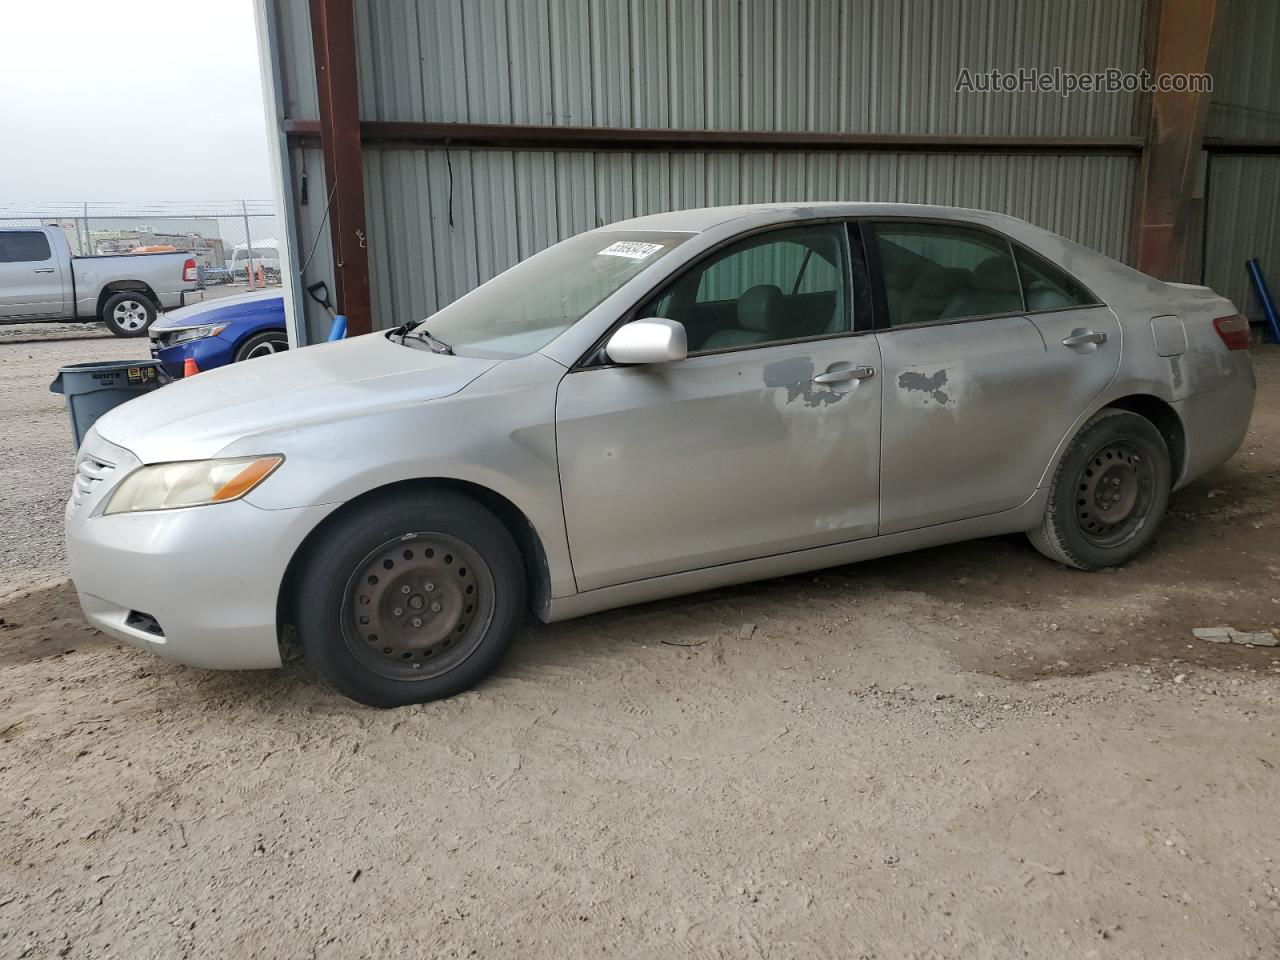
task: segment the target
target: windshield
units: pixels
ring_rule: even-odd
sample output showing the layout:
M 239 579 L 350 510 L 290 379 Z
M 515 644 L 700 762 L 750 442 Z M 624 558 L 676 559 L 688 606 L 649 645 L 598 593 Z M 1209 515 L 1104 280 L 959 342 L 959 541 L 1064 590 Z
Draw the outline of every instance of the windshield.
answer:
M 523 355 L 537 351 L 584 316 L 627 281 L 688 238 L 691 234 L 644 231 L 610 231 L 580 234 L 552 246 L 519 263 L 418 324 L 414 328 L 429 331 L 431 336 L 455 349 L 465 348 L 505 355 Z

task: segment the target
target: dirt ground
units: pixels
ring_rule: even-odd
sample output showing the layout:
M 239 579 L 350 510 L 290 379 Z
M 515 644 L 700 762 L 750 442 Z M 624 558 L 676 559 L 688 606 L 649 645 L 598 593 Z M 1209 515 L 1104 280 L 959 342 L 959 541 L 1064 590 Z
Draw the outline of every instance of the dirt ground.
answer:
M 1017 537 L 986 540 L 526 629 L 498 673 L 477 690 L 446 702 L 388 712 L 365 710 L 320 687 L 301 663 L 268 673 L 218 674 L 177 667 L 110 642 L 83 625 L 64 576 L 57 527 L 72 463 L 60 398 L 43 392 L 59 363 L 134 353 L 123 341 L 0 339 L 4 458 L 0 668 L 0 957 L 417 957 L 1280 958 L 1280 648 L 1220 646 L 1191 638 L 1192 628 L 1226 624 L 1249 630 L 1280 627 L 1280 349 L 1255 350 L 1261 388 L 1252 431 L 1241 453 L 1211 476 L 1178 494 L 1155 546 L 1123 571 L 1089 575 L 1054 566 Z

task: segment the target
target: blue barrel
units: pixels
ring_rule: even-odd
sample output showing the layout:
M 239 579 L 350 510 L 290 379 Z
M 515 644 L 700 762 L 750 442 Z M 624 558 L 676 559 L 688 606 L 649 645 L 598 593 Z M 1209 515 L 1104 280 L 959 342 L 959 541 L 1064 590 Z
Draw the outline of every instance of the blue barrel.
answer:
M 158 360 L 139 361 L 93 362 L 63 366 L 49 389 L 66 397 L 76 448 L 80 446 L 85 435 L 100 416 L 128 400 L 162 386 L 170 380 Z

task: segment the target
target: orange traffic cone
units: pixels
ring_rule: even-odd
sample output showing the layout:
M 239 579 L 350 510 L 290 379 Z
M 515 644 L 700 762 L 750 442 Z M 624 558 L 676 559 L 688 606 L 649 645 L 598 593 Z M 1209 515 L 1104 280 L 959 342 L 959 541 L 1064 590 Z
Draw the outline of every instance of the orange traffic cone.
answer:
M 196 361 L 194 357 L 186 357 L 184 361 L 183 370 L 183 379 L 196 375 L 200 372 Z

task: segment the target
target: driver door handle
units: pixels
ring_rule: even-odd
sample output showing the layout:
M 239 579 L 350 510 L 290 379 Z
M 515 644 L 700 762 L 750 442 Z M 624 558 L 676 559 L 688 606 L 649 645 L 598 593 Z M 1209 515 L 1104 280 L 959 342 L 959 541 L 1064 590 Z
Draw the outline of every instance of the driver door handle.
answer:
M 1103 332 L 1097 332 L 1089 330 L 1084 330 L 1073 333 L 1060 342 L 1064 345 L 1070 347 L 1080 346 L 1090 344 L 1101 344 L 1107 342 L 1107 334 Z
M 830 384 L 846 382 L 852 380 L 863 380 L 874 376 L 874 368 L 867 366 L 861 366 L 852 368 L 827 372 L 813 377 L 812 382 L 816 384 Z
M 51 267 L 47 268 L 36 268 L 33 273 L 42 274 L 51 274 L 55 272 L 55 269 Z

